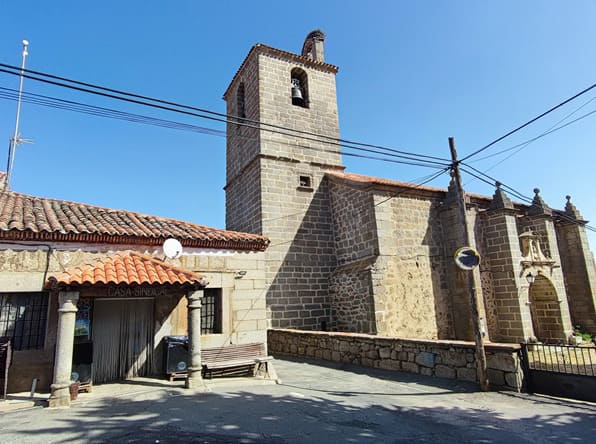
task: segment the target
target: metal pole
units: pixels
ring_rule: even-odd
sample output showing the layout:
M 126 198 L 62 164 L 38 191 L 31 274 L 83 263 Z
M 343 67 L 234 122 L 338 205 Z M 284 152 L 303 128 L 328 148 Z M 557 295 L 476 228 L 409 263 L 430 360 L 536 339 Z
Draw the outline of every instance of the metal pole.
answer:
M 19 142 L 19 125 L 22 93 L 26 58 L 28 54 L 28 47 L 29 43 L 27 40 L 23 40 L 22 62 L 21 69 L 19 90 L 17 104 L 16 118 L 14 134 L 10 140 L 7 167 L 5 189 L 9 191 L 12 170 L 15 152 Z
M 478 303 L 473 275 L 473 271 L 467 271 L 468 290 L 470 301 L 471 314 L 475 340 L 476 350 L 476 354 L 477 372 L 481 389 L 483 391 L 489 391 L 489 385 L 486 356 L 484 346 L 483 338 L 480 326 L 481 321 L 479 316 Z M 463 228 L 464 242 L 466 246 L 470 246 L 470 235 L 468 225 L 465 198 L 457 156 L 454 138 L 449 136 L 449 145 L 451 153 L 452 163 L 452 168 L 456 184 L 457 198 L 460 215 L 460 223 Z

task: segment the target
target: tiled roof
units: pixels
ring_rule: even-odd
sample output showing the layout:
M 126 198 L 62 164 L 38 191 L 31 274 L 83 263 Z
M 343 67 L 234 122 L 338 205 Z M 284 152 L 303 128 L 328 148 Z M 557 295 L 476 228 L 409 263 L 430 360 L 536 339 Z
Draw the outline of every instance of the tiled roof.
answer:
M 47 287 L 95 285 L 101 284 L 128 285 L 141 285 L 183 285 L 187 284 L 200 286 L 203 276 L 187 270 L 167 264 L 153 257 L 131 251 L 127 251 L 114 254 L 85 265 L 74 267 L 50 277 L 47 282 Z
M 5 191 L 0 193 L 0 239 L 21 240 L 34 240 L 93 243 L 153 245 L 161 245 L 165 239 L 172 237 L 177 239 L 186 247 L 262 251 L 266 249 L 270 240 L 263 236 L 213 228 L 182 221 L 123 210 L 117 210 L 61 200 L 31 196 L 14 192 Z
M 420 185 L 412 183 L 393 180 L 351 173 L 337 172 L 326 172 L 327 176 L 358 184 L 369 185 L 388 186 L 393 187 L 404 188 L 412 190 L 417 190 L 443 194 L 447 193 L 447 189 L 443 188 L 424 185 Z M 492 199 L 490 197 L 478 194 L 466 192 L 466 196 L 484 201 Z
M 416 184 L 369 176 L 351 173 L 335 172 L 326 172 L 327 176 L 333 177 L 356 183 L 375 185 L 390 186 L 435 192 L 440 192 L 444 193 L 448 190 L 444 188 L 434 187 L 422 185 L 422 186 Z

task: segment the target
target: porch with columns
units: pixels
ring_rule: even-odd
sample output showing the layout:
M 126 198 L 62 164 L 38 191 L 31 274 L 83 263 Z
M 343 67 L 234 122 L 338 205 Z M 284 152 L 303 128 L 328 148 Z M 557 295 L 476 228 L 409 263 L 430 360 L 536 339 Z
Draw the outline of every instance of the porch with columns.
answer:
M 58 294 L 58 308 L 57 339 L 54 364 L 54 372 L 49 401 L 49 407 L 69 407 L 71 402 L 70 392 L 77 306 L 81 293 L 95 289 L 117 288 L 121 292 L 131 289 L 146 288 L 158 289 L 163 288 L 173 289 L 187 299 L 188 333 L 189 346 L 188 363 L 188 372 L 185 387 L 197 391 L 204 391 L 205 387 L 202 380 L 201 353 L 201 302 L 203 295 L 203 289 L 207 284 L 202 276 L 191 271 L 172 266 L 152 257 L 131 252 L 109 256 L 90 264 L 60 273 L 48 279 L 47 286 Z

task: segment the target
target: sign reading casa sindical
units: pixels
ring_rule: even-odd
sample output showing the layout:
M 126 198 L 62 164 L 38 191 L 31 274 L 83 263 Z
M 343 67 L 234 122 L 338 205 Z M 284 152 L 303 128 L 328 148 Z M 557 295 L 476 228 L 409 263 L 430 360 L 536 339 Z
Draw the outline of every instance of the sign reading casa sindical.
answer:
M 465 246 L 460 248 L 456 251 L 454 255 L 454 259 L 456 264 L 460 269 L 468 271 L 472 270 L 478 266 L 480 262 L 480 255 L 473 247 Z

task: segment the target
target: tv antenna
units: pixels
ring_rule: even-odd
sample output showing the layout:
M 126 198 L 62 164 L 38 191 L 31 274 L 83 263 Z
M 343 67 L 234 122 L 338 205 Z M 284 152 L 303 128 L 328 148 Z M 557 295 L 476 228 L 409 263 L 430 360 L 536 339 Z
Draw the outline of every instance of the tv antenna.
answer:
M 19 133 L 19 125 L 23 86 L 26 58 L 28 54 L 28 49 L 29 41 L 24 39 L 22 42 L 23 47 L 22 54 L 22 63 L 21 68 L 19 90 L 17 104 L 15 128 L 13 137 L 9 139 L 8 161 L 7 164 L 5 189 L 9 191 L 12 171 L 16 149 L 21 143 L 32 143 L 32 140 L 22 139 Z

